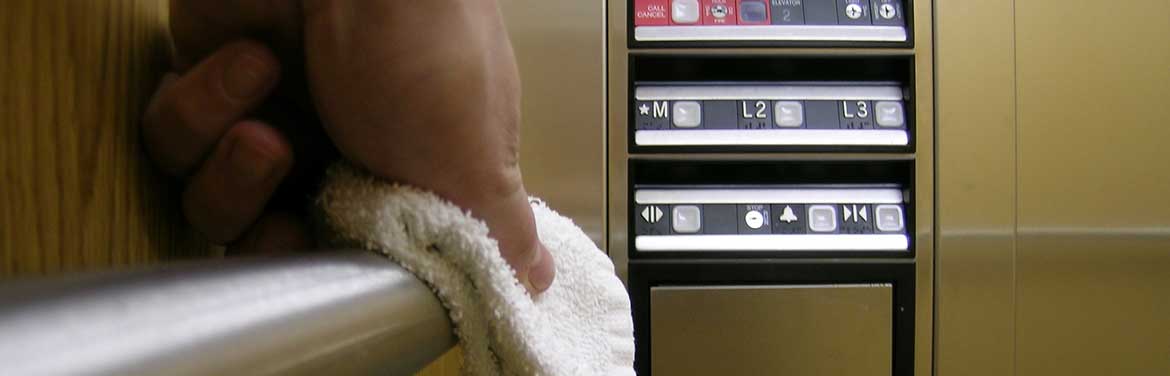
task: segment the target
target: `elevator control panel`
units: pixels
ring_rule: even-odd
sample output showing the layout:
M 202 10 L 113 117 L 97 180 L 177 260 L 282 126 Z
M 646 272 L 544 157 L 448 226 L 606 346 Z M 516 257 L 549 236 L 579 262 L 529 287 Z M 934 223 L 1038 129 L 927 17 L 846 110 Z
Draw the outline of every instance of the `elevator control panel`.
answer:
M 740 251 L 747 252 L 826 251 L 908 251 L 909 247 L 903 191 L 899 188 L 883 187 L 728 187 L 706 188 L 661 186 L 636 189 L 634 193 L 635 206 L 633 210 L 634 248 L 637 252 Z
M 916 214 L 930 211 L 928 164 L 919 163 L 919 151 L 931 151 L 930 130 L 929 94 L 916 91 L 929 81 L 929 60 L 915 55 L 913 25 L 929 27 L 930 3 L 913 0 L 611 0 L 610 6 L 626 5 L 627 20 L 613 24 L 626 38 L 610 38 L 613 47 L 610 118 L 610 253 L 626 267 L 636 339 L 635 365 L 638 373 L 825 374 L 837 369 L 840 354 L 867 353 L 882 361 L 856 367 L 854 374 L 914 375 L 917 288 L 931 283 L 918 280 L 918 256 L 932 247 L 915 235 L 932 220 Z M 854 339 L 860 330 L 816 331 L 806 337 L 784 334 L 789 328 L 803 334 L 809 327 L 866 328 L 877 341 L 862 345 Z M 774 343 L 777 350 L 763 355 L 730 351 L 725 343 Z M 838 312 L 824 303 L 867 308 L 854 315 L 822 315 L 816 312 Z M 838 296 L 841 286 L 878 286 L 882 288 Z M 761 302 L 782 299 L 782 320 Z M 712 319 L 709 326 L 687 321 L 696 311 Z M 723 322 L 768 330 L 727 331 Z M 693 356 L 718 352 L 717 360 Z M 915 21 L 914 9 L 924 16 Z
M 632 35 L 634 42 L 745 42 L 749 41 L 798 42 L 904 42 L 908 40 L 906 8 L 901 0 L 632 0 L 631 9 Z
M 893 83 L 866 83 L 824 82 L 810 83 L 732 84 L 726 83 L 636 83 L 634 91 L 634 102 L 631 107 L 634 145 L 647 146 L 907 146 L 909 142 L 907 107 L 902 88 Z

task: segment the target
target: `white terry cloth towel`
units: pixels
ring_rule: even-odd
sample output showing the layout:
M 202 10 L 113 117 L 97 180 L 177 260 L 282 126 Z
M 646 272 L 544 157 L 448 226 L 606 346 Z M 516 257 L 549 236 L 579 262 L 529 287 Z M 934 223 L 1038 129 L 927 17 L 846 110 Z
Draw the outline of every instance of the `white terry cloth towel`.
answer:
M 499 253 L 496 241 L 488 236 L 488 227 L 463 210 L 429 192 L 381 181 L 354 167 L 341 163 L 331 168 L 317 202 L 327 229 L 340 245 L 357 246 L 382 252 L 429 284 L 447 308 L 464 353 L 463 375 L 633 375 L 634 338 L 629 298 L 610 261 L 576 225 L 537 200 L 531 200 L 539 236 L 556 261 L 556 278 L 548 291 L 531 298 Z

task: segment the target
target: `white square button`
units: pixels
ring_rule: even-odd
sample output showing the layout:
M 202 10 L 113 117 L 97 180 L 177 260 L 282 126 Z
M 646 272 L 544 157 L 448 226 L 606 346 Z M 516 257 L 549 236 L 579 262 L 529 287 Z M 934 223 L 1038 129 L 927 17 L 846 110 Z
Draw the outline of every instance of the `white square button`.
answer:
M 875 211 L 877 218 L 876 226 L 879 231 L 887 232 L 902 231 L 904 228 L 903 212 L 901 207 L 894 205 L 880 205 L 876 207 Z
M 835 206 L 827 205 L 814 205 L 809 207 L 809 228 L 814 232 L 833 232 L 837 230 L 837 223 L 836 210 Z
M 698 127 L 701 123 L 702 116 L 700 103 L 694 101 L 682 101 L 673 103 L 672 117 L 674 126 L 681 128 L 693 128 Z
M 800 102 L 790 101 L 781 101 L 776 103 L 775 101 L 774 108 L 776 123 L 778 127 L 787 128 L 796 128 L 801 126 L 804 122 L 803 115 L 803 107 Z
M 684 205 L 680 206 L 674 206 L 672 210 L 672 227 L 676 233 L 697 233 L 701 228 L 701 212 L 698 206 L 690 205 Z
M 692 24 L 698 22 L 700 15 L 700 8 L 698 0 L 672 0 L 672 19 L 675 23 L 682 24 Z
M 905 118 L 902 103 L 886 101 L 887 102 L 877 102 L 875 105 L 877 114 L 876 119 L 877 124 L 882 127 L 902 127 L 905 123 Z

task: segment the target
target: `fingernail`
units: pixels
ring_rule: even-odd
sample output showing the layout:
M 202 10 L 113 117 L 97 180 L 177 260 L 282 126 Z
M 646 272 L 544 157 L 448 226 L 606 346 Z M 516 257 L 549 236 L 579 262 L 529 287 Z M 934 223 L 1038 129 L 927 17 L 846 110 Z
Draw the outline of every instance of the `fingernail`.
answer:
M 551 258 L 551 254 L 547 251 L 543 245 L 540 245 L 538 252 L 541 256 L 535 262 L 529 272 L 529 281 L 534 289 L 540 292 L 547 290 L 551 285 L 555 277 L 555 260 L 544 260 L 545 256 Z
M 257 146 L 236 140 L 232 146 L 228 160 L 233 170 L 232 173 L 235 179 L 235 183 L 245 187 L 250 187 L 257 186 L 271 177 L 276 169 L 275 162 L 272 157 Z
M 239 53 L 226 69 L 224 75 L 224 88 L 228 95 L 237 100 L 246 100 L 262 95 L 262 91 L 268 86 L 273 78 L 273 69 L 261 59 L 250 53 Z

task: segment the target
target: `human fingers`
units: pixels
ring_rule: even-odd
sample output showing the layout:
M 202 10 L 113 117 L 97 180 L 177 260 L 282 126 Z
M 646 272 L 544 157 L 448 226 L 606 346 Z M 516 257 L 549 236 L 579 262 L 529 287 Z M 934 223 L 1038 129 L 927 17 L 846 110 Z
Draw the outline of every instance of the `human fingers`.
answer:
M 264 214 L 240 239 L 228 245 L 227 250 L 228 255 L 242 255 L 271 254 L 312 249 L 315 245 L 309 227 L 302 217 L 289 212 L 275 212 Z
M 144 119 L 142 132 L 147 152 L 164 171 L 174 176 L 185 176 L 205 158 L 229 126 L 237 121 L 263 101 L 279 80 L 281 66 L 267 47 L 251 41 L 239 41 L 225 46 L 182 76 L 168 76 L 148 106 Z
M 182 196 L 183 210 L 188 221 L 211 241 L 217 244 L 227 244 L 236 240 L 261 216 L 267 203 L 293 165 L 292 148 L 279 132 L 264 123 L 248 121 L 239 123 L 228 131 L 207 160 L 189 182 Z
M 300 49 L 302 23 L 301 0 L 170 0 L 170 18 L 171 34 L 176 46 L 176 64 L 181 70 L 191 66 L 229 42 L 242 38 L 256 38 L 268 43 L 278 50 L 291 52 Z

